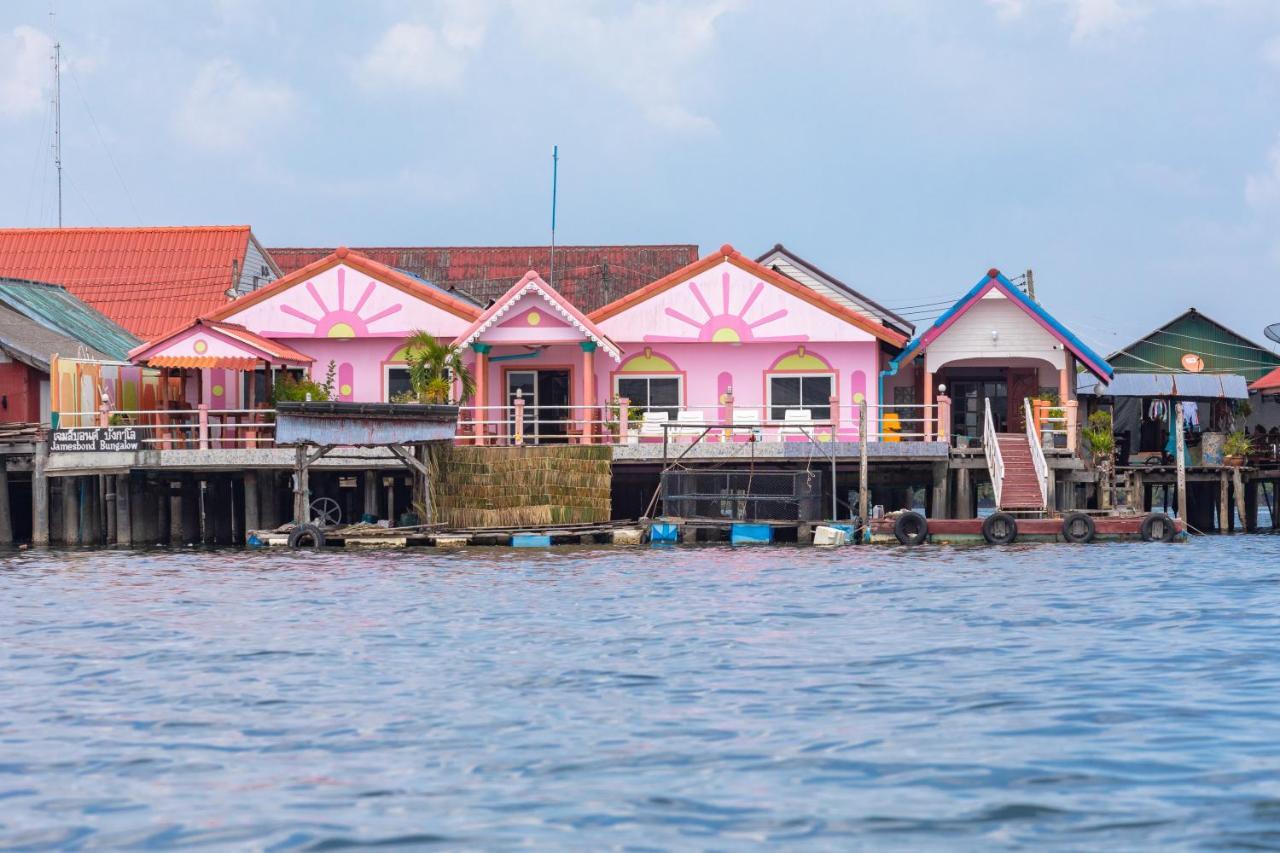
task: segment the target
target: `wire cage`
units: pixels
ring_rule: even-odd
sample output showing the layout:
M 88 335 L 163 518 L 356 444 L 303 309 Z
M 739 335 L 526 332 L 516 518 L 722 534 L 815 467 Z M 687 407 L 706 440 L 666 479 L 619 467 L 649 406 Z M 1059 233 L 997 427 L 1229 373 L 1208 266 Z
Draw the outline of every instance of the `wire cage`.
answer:
M 713 471 L 671 470 L 662 473 L 661 488 L 664 515 L 678 518 L 761 522 L 810 521 L 822 519 L 822 473 L 816 470 L 802 471 L 717 470 Z

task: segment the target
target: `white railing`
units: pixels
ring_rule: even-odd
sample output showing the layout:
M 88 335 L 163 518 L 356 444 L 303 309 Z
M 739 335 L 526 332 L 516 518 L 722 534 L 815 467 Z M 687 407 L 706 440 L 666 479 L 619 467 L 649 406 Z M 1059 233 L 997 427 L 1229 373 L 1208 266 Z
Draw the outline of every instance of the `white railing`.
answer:
M 508 405 L 460 406 L 455 438 L 457 444 L 503 446 L 564 442 L 619 445 L 653 442 L 785 442 L 806 440 L 860 442 L 863 406 L 831 399 L 826 405 L 735 405 L 731 399 L 700 405 L 656 407 L 648 413 L 624 399 L 601 405 L 532 405 L 519 400 Z M 193 409 L 109 410 L 58 413 L 60 427 L 129 426 L 139 431 L 142 445 L 151 450 L 275 447 L 275 409 L 214 409 L 201 404 Z M 871 442 L 947 442 L 950 413 L 948 403 L 866 406 L 866 439 Z
M 1043 451 L 1042 440 L 1037 425 L 1032 415 L 1032 409 L 1029 399 L 1024 398 L 1024 412 L 1027 437 L 1036 473 L 1041 496 L 1041 506 L 1047 506 L 1047 495 L 1048 465 Z
M 1000 506 L 1004 472 L 1004 464 L 989 400 L 985 400 L 985 414 L 983 440 L 985 455 L 995 497 L 996 507 Z

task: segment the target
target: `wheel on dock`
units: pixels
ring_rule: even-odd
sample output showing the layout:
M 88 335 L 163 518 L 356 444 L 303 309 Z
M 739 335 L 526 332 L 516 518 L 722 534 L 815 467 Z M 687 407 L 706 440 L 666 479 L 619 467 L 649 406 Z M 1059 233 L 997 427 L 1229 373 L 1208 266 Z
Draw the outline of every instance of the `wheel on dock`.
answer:
M 928 535 L 928 524 L 924 516 L 914 511 L 908 511 L 898 517 L 894 525 L 894 535 L 900 544 L 910 546 L 920 545 L 927 541 Z
M 1141 524 L 1140 531 L 1141 539 L 1146 542 L 1171 542 L 1176 534 L 1176 527 L 1173 520 L 1167 515 L 1163 513 L 1151 513 L 1144 518 Z
M 1078 512 L 1071 512 L 1064 517 L 1062 527 L 1062 537 L 1067 543 L 1086 544 L 1092 541 L 1096 535 L 1096 525 L 1092 517 L 1084 513 Z
M 306 523 L 294 527 L 288 538 L 288 547 L 293 550 L 302 550 L 306 549 L 318 551 L 324 547 L 325 541 L 325 534 L 316 524 Z
M 1013 515 L 1003 512 L 996 512 L 985 519 L 982 526 L 982 534 L 987 543 L 997 545 L 1006 545 L 1015 541 L 1017 536 L 1017 522 Z

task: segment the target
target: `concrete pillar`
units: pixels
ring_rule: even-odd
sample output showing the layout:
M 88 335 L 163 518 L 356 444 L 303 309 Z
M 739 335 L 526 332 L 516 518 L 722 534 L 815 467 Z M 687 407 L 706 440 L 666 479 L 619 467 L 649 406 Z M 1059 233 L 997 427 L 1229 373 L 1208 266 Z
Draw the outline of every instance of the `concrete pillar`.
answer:
M 7 456 L 0 455 L 0 545 L 12 545 L 14 541 L 10 504 L 9 485 L 7 469 Z
M 232 517 L 233 505 L 229 479 L 226 475 L 213 475 L 207 481 L 205 503 L 206 525 L 212 532 L 212 544 L 219 547 L 225 547 L 234 544 Z M 207 532 L 206 542 L 211 538 Z
M 262 529 L 273 530 L 280 524 L 278 505 L 279 496 L 278 491 L 280 474 L 275 471 L 265 471 L 260 473 L 258 480 L 260 520 Z
M 247 534 L 251 531 L 261 530 L 259 490 L 259 474 L 255 471 L 246 471 L 243 478 L 244 508 L 244 522 L 245 536 L 241 538 L 247 542 Z
M 948 462 L 938 462 L 933 464 L 932 488 L 930 514 L 932 518 L 946 519 L 951 517 L 949 503 L 949 489 Z
M 378 473 L 375 469 L 364 472 L 361 476 L 363 488 L 363 514 L 377 518 L 378 510 Z
M 156 509 L 155 542 L 162 544 L 170 543 L 170 533 L 172 524 L 171 513 L 171 504 L 170 485 L 166 478 L 152 484 L 151 489 L 154 494 Z
M 80 540 L 79 515 L 79 478 L 73 477 L 62 477 L 60 484 L 62 494 L 61 498 L 62 514 L 62 544 L 67 545 L 78 545 Z
M 955 518 L 960 519 L 972 519 L 976 515 L 974 506 L 975 502 L 974 487 L 970 470 L 966 468 L 958 468 L 954 470 L 954 481 L 953 485 L 955 508 Z
M 1261 482 L 1256 479 L 1249 479 L 1245 484 L 1243 499 L 1244 511 L 1243 520 L 1246 532 L 1256 532 L 1258 528 L 1259 489 Z
M 32 482 L 33 546 L 48 546 L 50 539 L 50 528 L 49 485 L 46 470 L 48 454 L 47 441 L 37 437 Z
M 129 474 L 115 475 L 115 492 L 116 534 L 115 541 L 119 546 L 130 547 L 134 544 L 132 522 L 132 494 Z
M 99 498 L 99 475 L 82 477 L 81 486 L 81 493 L 82 507 L 81 512 L 82 544 L 90 546 L 97 546 L 101 544 L 101 510 Z
M 1047 469 L 1046 484 L 1046 511 L 1053 512 L 1057 510 L 1057 470 L 1050 465 Z
M 199 483 L 193 475 L 185 474 L 181 482 L 181 542 L 185 545 L 198 544 L 202 539 L 200 488 Z
M 1229 486 L 1229 481 L 1227 472 L 1224 468 L 1220 473 L 1217 529 L 1218 533 L 1225 533 L 1229 531 L 1232 525 L 1230 517 Z
M 175 483 L 169 482 L 168 487 L 167 501 L 169 505 L 169 521 L 168 540 L 171 547 L 176 547 L 184 544 L 183 525 L 183 499 L 180 482 L 175 489 Z
M 128 485 L 130 495 L 132 540 L 135 547 L 143 546 L 151 543 L 149 527 L 149 509 L 154 510 L 154 504 L 149 508 L 146 494 L 145 479 L 141 476 L 129 476 Z
M 117 502 L 116 475 L 103 475 L 103 499 L 105 514 L 105 543 L 110 544 L 117 544 Z

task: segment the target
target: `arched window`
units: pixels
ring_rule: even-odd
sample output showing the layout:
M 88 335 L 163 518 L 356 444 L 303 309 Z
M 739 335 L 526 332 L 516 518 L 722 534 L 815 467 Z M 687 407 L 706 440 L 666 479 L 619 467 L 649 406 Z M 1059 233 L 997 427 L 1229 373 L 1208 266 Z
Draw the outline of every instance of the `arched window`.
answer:
M 802 346 L 777 360 L 766 375 L 769 421 L 784 421 L 787 409 L 806 409 L 814 420 L 831 420 L 830 399 L 836 386 L 836 372 L 826 360 L 808 351 Z
M 645 411 L 665 411 L 672 420 L 676 419 L 684 399 L 684 375 L 672 361 L 653 352 L 652 348 L 646 347 L 643 352 L 635 355 L 623 362 L 614 376 L 614 394 L 619 397 L 626 397 L 632 407 Z

